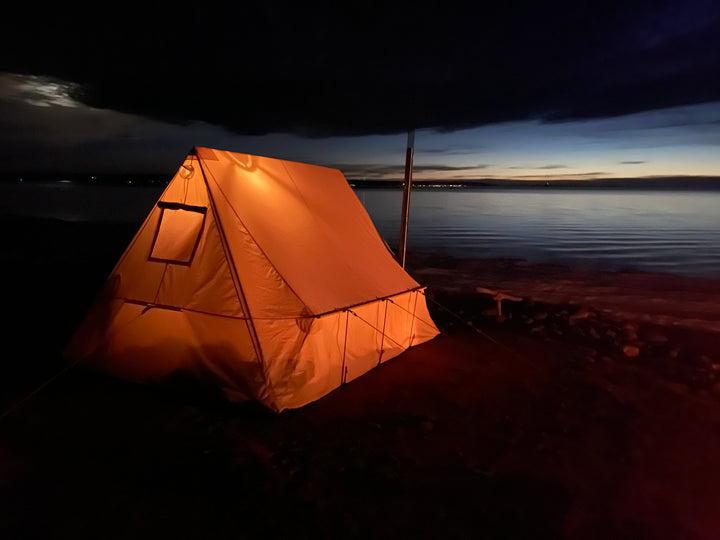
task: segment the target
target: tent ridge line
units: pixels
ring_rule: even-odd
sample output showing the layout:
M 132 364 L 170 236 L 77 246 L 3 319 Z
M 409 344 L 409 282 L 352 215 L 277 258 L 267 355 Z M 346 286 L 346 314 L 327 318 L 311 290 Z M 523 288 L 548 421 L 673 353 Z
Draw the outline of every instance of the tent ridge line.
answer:
M 310 310 L 307 304 L 295 290 L 279 270 L 256 239 L 242 218 L 238 214 L 220 185 L 214 177 L 212 177 L 213 181 L 222 195 L 228 203 L 229 207 L 259 251 L 279 277 L 306 310 L 310 311 Z
M 233 257 L 228 245 L 224 230 L 217 211 L 215 203 L 202 162 L 199 155 L 197 155 L 199 166 L 207 192 L 208 200 L 219 235 L 236 291 L 239 300 L 243 311 L 247 318 L 245 319 L 257 358 L 267 388 L 272 391 L 272 386 L 265 368 L 265 364 L 261 346 L 259 340 L 255 326 L 253 323 L 251 314 L 236 269 Z
M 379 301 L 389 301 L 390 298 L 411 292 L 425 290 L 425 286 L 420 285 L 416 287 L 381 297 L 377 297 L 371 300 L 361 302 L 338 308 L 311 316 L 314 318 L 319 318 L 334 313 L 339 313 L 349 311 L 353 308 L 373 303 Z

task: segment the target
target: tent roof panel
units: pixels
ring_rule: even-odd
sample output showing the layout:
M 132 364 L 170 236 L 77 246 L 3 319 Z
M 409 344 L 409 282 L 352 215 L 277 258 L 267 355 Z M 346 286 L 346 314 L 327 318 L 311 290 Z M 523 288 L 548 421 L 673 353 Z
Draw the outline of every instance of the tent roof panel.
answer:
M 198 148 L 198 156 L 217 206 L 228 204 L 280 275 L 313 313 L 322 313 L 414 288 L 418 285 L 397 263 L 388 251 L 364 208 L 339 170 L 263 157 Z M 228 245 L 233 249 L 236 239 L 228 237 Z M 242 264 L 239 252 L 235 264 Z

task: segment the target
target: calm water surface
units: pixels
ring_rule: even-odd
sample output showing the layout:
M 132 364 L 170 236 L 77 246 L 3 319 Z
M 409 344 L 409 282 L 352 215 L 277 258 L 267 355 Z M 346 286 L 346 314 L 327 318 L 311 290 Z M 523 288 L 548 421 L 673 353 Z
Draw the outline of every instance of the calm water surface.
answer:
M 686 191 L 535 189 L 482 189 L 417 190 L 412 193 L 408 248 L 475 258 L 521 258 L 536 262 L 565 264 L 607 270 L 634 269 L 720 279 L 720 191 Z M 400 190 L 356 189 L 357 193 L 381 233 L 393 247 L 397 245 L 401 194 Z
M 609 270 L 634 269 L 720 279 L 720 191 L 680 191 L 560 189 L 501 189 L 479 188 L 475 189 L 420 189 L 412 192 L 408 248 L 473 258 L 507 257 Z M 162 191 L 162 187 L 88 186 L 55 183 L 38 185 L 18 184 L 0 184 L 0 214 L 48 217 L 77 221 L 121 221 L 141 223 Z M 381 234 L 394 248 L 397 244 L 402 192 L 391 189 L 356 189 L 356 193 L 365 206 Z

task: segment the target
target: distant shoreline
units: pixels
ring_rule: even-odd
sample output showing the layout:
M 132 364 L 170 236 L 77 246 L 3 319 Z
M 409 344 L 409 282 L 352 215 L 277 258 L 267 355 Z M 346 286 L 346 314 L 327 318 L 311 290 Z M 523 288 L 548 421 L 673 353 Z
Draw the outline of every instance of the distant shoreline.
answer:
M 615 178 L 573 180 L 567 179 L 527 180 L 505 179 L 492 179 L 470 180 L 455 179 L 451 180 L 413 180 L 413 187 L 422 188 L 533 188 L 542 189 L 565 188 L 592 189 L 641 189 L 664 190 L 720 190 L 720 177 L 706 176 L 669 176 L 665 177 Z M 349 179 L 349 183 L 354 187 L 361 188 L 401 188 L 403 180 L 361 180 Z
M 526 188 L 541 189 L 564 188 L 593 189 L 640 189 L 663 190 L 720 190 L 720 176 L 653 176 L 632 178 L 552 179 L 553 178 L 526 180 L 493 178 L 475 179 L 447 179 L 439 180 L 419 179 L 413 180 L 413 187 L 418 189 L 493 188 Z M 116 186 L 161 186 L 167 184 L 172 176 L 168 174 L 142 173 L 122 174 L 118 173 L 102 174 L 57 172 L 21 173 L 0 173 L 0 183 L 6 184 L 33 183 L 67 183 L 81 185 Z M 372 180 L 348 178 L 350 185 L 355 188 L 372 189 L 400 189 L 403 183 L 403 179 Z

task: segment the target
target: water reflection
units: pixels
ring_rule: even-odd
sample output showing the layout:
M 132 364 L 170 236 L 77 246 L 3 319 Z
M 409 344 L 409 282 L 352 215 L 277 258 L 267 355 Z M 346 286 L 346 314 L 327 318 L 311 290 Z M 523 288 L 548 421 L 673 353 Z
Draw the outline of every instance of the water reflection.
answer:
M 720 193 L 711 191 L 581 190 L 554 189 L 546 191 L 539 189 L 418 190 L 412 195 L 409 237 L 409 249 L 428 250 L 459 256 L 484 258 L 505 257 L 529 259 L 534 262 L 550 262 L 605 269 L 635 269 L 720 278 Z M 358 193 L 380 231 L 393 246 L 397 241 L 401 195 L 398 190 L 358 189 Z

